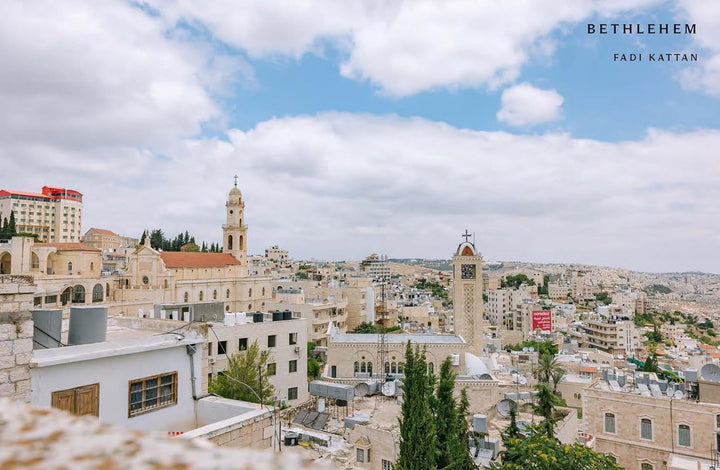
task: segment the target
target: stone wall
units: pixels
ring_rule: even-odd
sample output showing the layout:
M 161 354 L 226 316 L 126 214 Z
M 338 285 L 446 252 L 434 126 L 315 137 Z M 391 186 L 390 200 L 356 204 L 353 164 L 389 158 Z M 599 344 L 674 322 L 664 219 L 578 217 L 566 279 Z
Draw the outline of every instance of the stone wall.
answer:
M 30 374 L 29 363 L 32 355 L 33 345 L 33 325 L 31 313 L 35 288 L 32 277 L 27 276 L 1 275 L 0 280 L 0 397 L 11 397 L 26 402 L 30 402 Z

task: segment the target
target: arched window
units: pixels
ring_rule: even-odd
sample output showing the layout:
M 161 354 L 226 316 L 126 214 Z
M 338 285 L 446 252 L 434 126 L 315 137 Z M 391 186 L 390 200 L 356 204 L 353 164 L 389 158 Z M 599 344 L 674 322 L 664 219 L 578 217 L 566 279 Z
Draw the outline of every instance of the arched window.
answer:
M 239 238 L 239 244 L 238 249 L 242 250 L 244 249 L 243 244 L 243 238 L 242 234 Z
M 230 289 L 227 289 L 226 292 L 226 299 L 229 299 L 230 297 Z
M 67 266 L 68 274 L 71 274 L 72 272 L 73 267 L 72 262 L 68 262 Z
M 232 235 L 228 235 L 228 250 L 233 250 L 233 239 Z
M 250 304 L 252 303 L 248 304 L 248 311 L 251 311 L 252 309 L 252 304 Z
M 391 365 L 391 373 L 395 374 L 396 372 L 397 374 L 397 364 L 396 362 L 392 362 Z
M 190 293 L 186 292 L 184 294 L 184 302 L 188 302 L 189 300 L 189 294 Z
M 390 372 L 390 364 L 389 362 L 385 362 L 384 366 L 385 374 L 389 374 Z
M 398 373 L 403 373 L 404 367 L 404 363 L 400 362 L 399 364 L 398 362 Z
M 92 302 L 102 302 L 103 300 L 103 288 L 101 284 L 97 284 L 93 287 L 92 298 Z
M 12 257 L 10 253 L 6 252 L 0 256 L 0 274 L 11 274 Z
M 106 283 L 106 297 L 109 297 L 110 295 L 110 287 L 109 283 Z
M 680 446 L 691 447 L 691 429 L 689 425 L 682 424 L 678 426 L 678 443 Z
M 640 435 L 641 439 L 653 440 L 652 422 L 651 419 L 643 418 L 640 423 Z
M 265 309 L 265 302 L 262 302 L 261 305 L 261 310 L 264 311 Z
M 372 362 L 368 362 L 367 365 L 367 372 L 372 376 L 373 369 L 373 365 Z
M 203 301 L 204 294 L 203 291 L 200 291 L 199 294 L 199 301 Z
M 213 295 L 212 293 L 213 299 L 213 300 L 217 300 L 217 290 L 213 290 Z
M 605 413 L 604 418 L 604 432 L 609 433 L 614 433 L 616 432 L 616 428 L 615 415 L 612 413 Z
M 39 260 L 38 256 L 35 253 L 31 253 L 31 268 L 34 269 L 39 269 Z
M 642 463 L 640 468 L 642 469 L 640 470 L 654 470 L 654 468 L 652 464 L 648 463 Z
M 265 287 L 263 287 L 262 290 L 262 295 L 264 298 L 265 294 Z
M 168 281 L 166 278 L 163 283 L 164 288 L 167 289 L 168 287 Z
M 359 371 L 359 364 L 356 360 L 354 363 L 354 373 L 358 373 Z
M 93 272 L 94 270 L 94 262 L 91 262 L 90 265 L 90 271 Z
M 361 362 L 360 371 L 361 373 L 365 373 L 366 371 L 366 362 L 362 361 L 364 362 Z
M 248 297 L 251 298 L 252 296 L 252 288 L 249 288 L 248 293 Z
M 84 286 L 80 285 L 76 285 L 73 289 L 73 300 L 72 298 L 73 303 L 85 303 L 85 290 Z

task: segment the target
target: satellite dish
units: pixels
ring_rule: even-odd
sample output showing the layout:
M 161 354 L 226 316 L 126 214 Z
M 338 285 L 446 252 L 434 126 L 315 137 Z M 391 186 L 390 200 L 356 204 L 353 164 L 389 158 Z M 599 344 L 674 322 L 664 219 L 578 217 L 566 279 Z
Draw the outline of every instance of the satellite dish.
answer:
M 712 382 L 720 382 L 720 368 L 718 365 L 710 363 L 703 366 L 700 371 L 701 378 L 707 381 Z
M 522 350 L 524 352 L 528 352 L 528 348 L 527 347 L 523 347 Z
M 504 399 L 497 403 L 496 407 L 497 411 L 502 417 L 506 418 L 510 416 L 510 409 L 512 408 L 517 410 L 517 405 L 515 401 L 508 399 Z
M 527 378 L 523 376 L 519 376 L 519 384 L 523 385 L 527 384 Z
M 684 397 L 684 393 L 680 390 L 678 390 L 674 392 L 673 397 L 676 399 L 681 399 Z
M 389 382 L 385 382 L 382 387 L 382 394 L 385 396 L 393 396 L 395 393 L 395 384 L 394 380 Z
M 669 386 L 666 390 L 666 393 L 668 397 L 673 397 L 674 395 L 674 389 L 670 387 Z
M 499 353 L 498 352 L 494 352 L 493 354 L 492 352 L 492 356 L 493 358 L 497 358 L 499 357 Z
M 534 352 L 534 347 L 530 347 L 528 348 L 527 348 L 529 352 Z

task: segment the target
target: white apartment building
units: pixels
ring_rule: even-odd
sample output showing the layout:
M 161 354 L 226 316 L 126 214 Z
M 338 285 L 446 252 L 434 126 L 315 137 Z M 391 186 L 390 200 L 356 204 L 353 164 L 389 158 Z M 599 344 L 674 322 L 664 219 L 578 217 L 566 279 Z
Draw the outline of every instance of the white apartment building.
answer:
M 522 308 L 524 301 L 532 301 L 532 296 L 529 288 L 534 286 L 522 286 L 518 289 L 511 289 L 505 288 L 487 292 L 488 300 L 485 306 L 486 314 L 491 325 L 501 327 L 509 330 L 518 329 L 520 325 L 516 326 L 515 318 L 517 314 Z
M 267 379 L 275 388 L 275 395 L 280 401 L 292 406 L 305 402 L 309 399 L 307 376 L 307 321 L 292 315 L 288 317 L 281 312 L 268 313 L 226 314 L 224 323 L 208 323 L 208 375 L 217 374 L 226 370 L 228 366 L 228 357 L 245 350 L 256 341 L 261 351 L 267 350 L 271 352 L 271 358 L 267 370 L 263 371 L 263 380 Z
M 276 244 L 270 248 L 265 249 L 265 257 L 268 262 L 273 262 L 277 264 L 284 265 L 288 264 L 289 260 L 289 252 L 286 250 L 280 249 Z
M 634 314 L 645 313 L 646 295 L 644 292 L 634 292 L 627 290 L 613 292 L 611 296 L 612 303 L 630 309 Z
M 589 347 L 595 348 L 609 353 L 615 356 L 622 355 L 627 356 L 631 356 L 640 345 L 640 340 L 638 332 L 633 322 L 628 320 L 589 320 L 580 327 L 583 333 L 583 343 Z
M 42 242 L 67 243 L 81 241 L 82 203 L 82 194 L 75 190 L 55 187 L 43 186 L 41 193 L 37 193 L 0 189 L 0 218 L 10 217 L 11 210 L 13 212 L 17 231 L 19 232 L 36 234 Z
M 374 279 L 382 279 L 380 278 L 388 279 L 392 273 L 384 258 L 373 253 L 360 263 L 360 266 L 365 275 Z

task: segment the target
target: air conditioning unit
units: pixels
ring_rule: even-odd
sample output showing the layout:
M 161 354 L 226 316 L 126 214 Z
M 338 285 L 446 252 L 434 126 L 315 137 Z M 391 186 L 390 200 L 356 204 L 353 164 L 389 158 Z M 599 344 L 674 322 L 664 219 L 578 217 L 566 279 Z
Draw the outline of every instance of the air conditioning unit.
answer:
M 295 353 L 299 353 L 301 350 L 300 346 L 295 346 L 294 351 Z
M 216 362 L 216 358 L 212 357 L 208 358 L 209 365 L 210 364 L 214 364 Z

